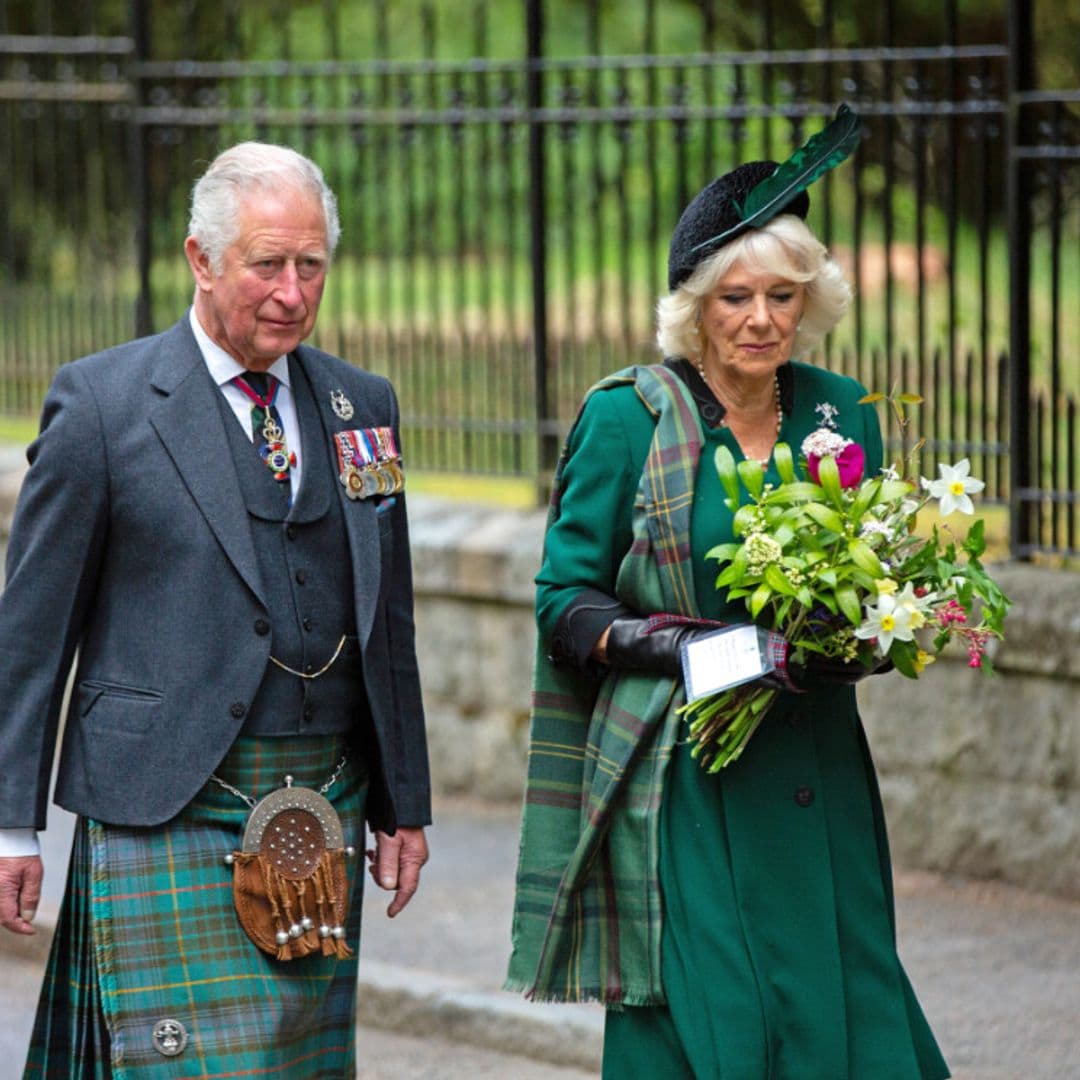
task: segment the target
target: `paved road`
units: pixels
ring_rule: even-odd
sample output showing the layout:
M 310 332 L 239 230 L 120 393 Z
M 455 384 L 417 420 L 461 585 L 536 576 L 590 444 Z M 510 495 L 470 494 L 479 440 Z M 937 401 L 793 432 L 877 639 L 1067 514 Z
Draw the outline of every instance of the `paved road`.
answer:
M 506 955 L 513 868 L 517 841 L 517 810 L 453 800 L 437 806 L 437 824 L 430 832 L 433 855 L 414 903 L 395 921 L 384 918 L 385 897 L 372 887 L 366 896 L 361 987 L 361 1019 L 370 1027 L 362 1042 L 365 1080 L 394 1080 L 403 1077 L 455 1080 L 459 1077 L 574 1078 L 595 1074 L 602 1015 L 595 1007 L 532 1006 L 499 991 Z M 897 879 L 899 933 L 903 959 L 958 1080 L 1071 1080 L 1080 1074 L 1080 905 L 1001 885 L 952 880 L 925 873 L 899 873 Z M 17 1066 L 5 1074 L 4 1063 L 20 1062 L 31 1020 L 41 959 L 16 964 L 10 952 L 0 958 L 4 976 L 0 984 L 0 1078 L 19 1075 Z M 58 814 L 48 837 L 48 893 L 54 899 L 63 877 L 64 818 Z M 523 1052 L 534 1060 L 505 1058 L 507 1051 Z M 402 1024 L 413 1038 L 393 1031 Z M 555 1065 L 536 1060 L 557 1057 Z
M 357 1039 L 358 1080 L 526 1080 L 589 1080 L 595 1073 L 570 1067 L 564 1067 L 422 1033 L 413 1036 L 374 1028 L 360 1028 Z M 18 1029 L 0 1024 L 0 1080 L 16 1080 L 21 1076 L 26 1040 L 22 1028 L 23 1017 L 28 1015 L 22 996 L 36 986 L 39 975 L 36 965 L 18 965 L 19 970 L 13 971 L 5 962 L 3 979 L 0 983 L 0 1009 L 5 1017 L 16 1017 Z

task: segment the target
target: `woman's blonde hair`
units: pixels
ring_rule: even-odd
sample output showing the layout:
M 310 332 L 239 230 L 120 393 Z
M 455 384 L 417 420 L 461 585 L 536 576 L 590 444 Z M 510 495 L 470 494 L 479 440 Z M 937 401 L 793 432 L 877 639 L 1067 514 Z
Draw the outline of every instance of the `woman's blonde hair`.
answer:
M 775 275 L 806 286 L 806 303 L 793 346 L 793 356 L 804 355 L 817 346 L 839 321 L 850 303 L 852 290 L 841 269 L 803 220 L 790 213 L 773 219 L 761 228 L 749 230 L 704 259 L 687 279 L 657 302 L 657 344 L 664 357 L 684 357 L 695 361 L 701 356 L 702 340 L 699 330 L 702 303 L 736 264 L 752 270 Z

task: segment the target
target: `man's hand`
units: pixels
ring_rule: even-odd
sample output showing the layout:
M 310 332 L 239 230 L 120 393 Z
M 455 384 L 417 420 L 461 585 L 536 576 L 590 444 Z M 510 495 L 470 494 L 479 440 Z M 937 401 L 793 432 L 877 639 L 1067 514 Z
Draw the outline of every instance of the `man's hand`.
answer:
M 407 905 L 418 887 L 421 867 L 427 862 L 429 856 L 427 844 L 423 829 L 399 827 L 393 836 L 376 831 L 376 850 L 367 852 L 372 877 L 381 888 L 395 891 L 395 896 L 387 910 L 388 917 L 393 918 Z
M 16 857 L 0 857 L 0 925 L 14 933 L 29 935 L 36 932 L 31 923 L 36 913 L 40 898 L 43 875 L 43 865 L 40 856 L 20 856 Z

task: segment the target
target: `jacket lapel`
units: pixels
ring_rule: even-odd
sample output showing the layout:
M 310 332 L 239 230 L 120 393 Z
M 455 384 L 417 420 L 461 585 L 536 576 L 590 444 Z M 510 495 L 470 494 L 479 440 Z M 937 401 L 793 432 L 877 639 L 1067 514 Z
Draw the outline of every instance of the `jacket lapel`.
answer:
M 322 423 L 324 449 L 332 471 L 334 486 L 341 504 L 346 527 L 353 576 L 356 629 L 361 648 L 365 646 L 373 623 L 380 586 L 382 566 L 378 522 L 372 499 L 349 499 L 338 477 L 336 451 L 333 444 L 334 435 L 340 431 L 375 426 L 377 422 L 363 400 L 353 399 L 354 414 L 347 422 L 338 417 L 331 408 L 331 391 L 344 389 L 333 378 L 326 364 L 322 364 L 301 345 L 290 357 L 295 363 L 294 370 L 307 380 Z
M 221 410 L 215 395 L 220 393 L 210 377 L 185 315 L 177 325 L 163 335 L 160 359 L 151 380 L 162 399 L 148 417 L 184 483 L 224 551 L 250 589 L 261 601 L 265 601 L 244 500 L 234 468 Z

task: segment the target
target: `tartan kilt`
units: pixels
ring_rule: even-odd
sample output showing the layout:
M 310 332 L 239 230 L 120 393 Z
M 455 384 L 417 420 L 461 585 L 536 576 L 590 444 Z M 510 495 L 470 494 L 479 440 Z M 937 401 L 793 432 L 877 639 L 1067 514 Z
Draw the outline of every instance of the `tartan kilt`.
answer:
M 362 891 L 363 814 L 368 782 L 363 764 L 350 749 L 348 765 L 326 796 L 341 817 L 346 845 L 355 846 L 359 857 L 345 860 L 351 894 L 345 936 L 354 954 L 343 961 L 317 953 L 283 963 L 256 948 L 241 928 L 233 906 L 232 869 L 222 861 L 227 853 L 239 849 L 248 806 L 210 780 L 178 817 L 154 828 L 119 827 L 80 818 L 77 824 L 66 890 L 41 994 L 24 1077 L 77 1080 L 257 1076 L 337 1080 L 355 1075 L 355 1005 Z M 239 738 L 216 773 L 243 792 L 261 798 L 291 774 L 296 784 L 319 789 L 347 749 L 344 737 Z M 181 1022 L 188 1033 L 187 1047 L 176 1057 L 165 1057 L 154 1047 L 153 1027 L 164 1018 Z

